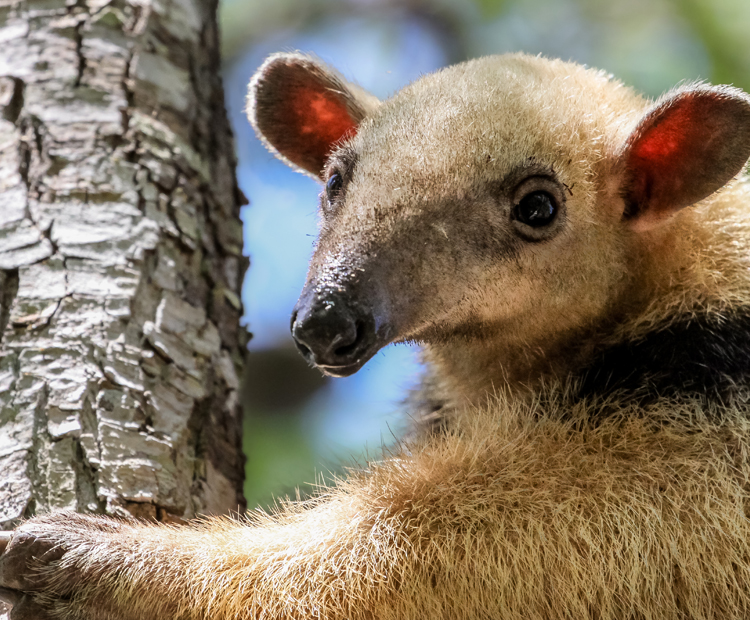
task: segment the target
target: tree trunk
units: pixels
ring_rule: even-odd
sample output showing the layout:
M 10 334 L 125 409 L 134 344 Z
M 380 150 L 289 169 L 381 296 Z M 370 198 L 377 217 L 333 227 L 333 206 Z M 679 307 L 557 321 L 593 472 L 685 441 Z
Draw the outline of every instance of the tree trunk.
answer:
M 247 340 L 239 325 L 241 280 L 245 270 L 239 210 L 243 200 L 234 176 L 235 159 L 231 133 L 224 111 L 214 0 L 0 0 L 0 431 L 0 529 L 9 529 L 23 517 L 57 508 L 178 520 L 199 514 L 222 513 L 244 509 L 238 377 Z

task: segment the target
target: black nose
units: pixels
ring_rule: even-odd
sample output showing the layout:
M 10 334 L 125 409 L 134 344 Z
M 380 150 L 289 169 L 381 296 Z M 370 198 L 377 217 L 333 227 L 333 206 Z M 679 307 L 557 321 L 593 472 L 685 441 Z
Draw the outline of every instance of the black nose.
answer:
M 308 361 L 320 367 L 329 374 L 344 376 L 357 371 L 371 355 L 370 351 L 376 340 L 375 320 L 372 314 L 364 310 L 347 305 L 345 301 L 337 298 L 315 299 L 311 304 L 300 301 L 292 316 L 291 331 L 298 349 Z

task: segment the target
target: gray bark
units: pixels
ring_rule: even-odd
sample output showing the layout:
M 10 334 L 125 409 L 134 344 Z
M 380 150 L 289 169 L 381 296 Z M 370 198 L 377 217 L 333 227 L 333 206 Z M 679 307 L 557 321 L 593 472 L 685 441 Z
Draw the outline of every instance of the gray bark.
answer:
M 238 378 L 247 337 L 240 327 L 240 287 L 245 268 L 239 211 L 243 198 L 236 186 L 232 137 L 224 109 L 214 0 L 0 0 L 0 489 L 0 529 L 9 529 L 23 517 L 57 508 L 174 520 L 244 509 Z

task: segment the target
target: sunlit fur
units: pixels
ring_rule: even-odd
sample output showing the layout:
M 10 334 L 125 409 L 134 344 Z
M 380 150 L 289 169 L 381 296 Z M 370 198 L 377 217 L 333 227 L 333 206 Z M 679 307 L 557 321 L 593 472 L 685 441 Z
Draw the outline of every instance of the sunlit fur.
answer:
M 85 530 L 86 543 L 65 558 L 70 566 L 79 558 L 92 569 L 100 565 L 112 577 L 90 582 L 89 588 L 102 593 L 96 609 L 118 608 L 122 600 L 125 618 L 305 618 L 450 619 L 635 618 L 746 618 L 750 612 L 750 524 L 745 513 L 748 502 L 748 411 L 738 410 L 711 417 L 697 406 L 662 403 L 645 413 L 626 410 L 597 426 L 587 423 L 587 403 L 566 403 L 564 391 L 552 386 L 527 402 L 499 396 L 489 409 L 463 411 L 454 431 L 369 466 L 313 502 L 288 506 L 279 517 L 255 516 L 249 525 L 227 520 L 212 520 L 194 528 L 124 525 L 116 538 L 102 535 L 99 546 Z M 80 524 L 71 518 L 72 541 L 81 535 Z M 558 418 L 562 407 L 573 416 L 565 422 Z
M 641 337 L 670 321 L 706 314 L 722 316 L 750 304 L 750 184 L 742 177 L 705 200 L 642 232 L 625 222 L 618 153 L 650 103 L 603 74 L 571 64 L 517 55 L 470 62 L 424 78 L 376 108 L 345 147 L 358 153 L 357 170 L 340 213 L 325 217 L 310 277 L 333 278 L 348 267 L 365 270 L 374 255 L 382 256 L 377 281 L 393 295 L 398 338 L 423 341 L 436 396 L 445 402 L 446 430 L 395 446 L 379 461 L 351 474 L 310 502 L 285 504 L 276 515 L 253 514 L 245 521 L 214 519 L 180 528 L 71 515 L 42 517 L 23 527 L 69 547 L 61 566 L 50 567 L 45 597 L 74 596 L 54 603 L 64 618 L 153 618 L 389 620 L 553 620 L 742 619 L 750 617 L 750 462 L 750 395 L 743 387 L 728 406 L 687 396 L 638 405 L 615 392 L 584 400 L 577 397 L 575 372 L 603 346 Z M 526 163 L 550 169 L 569 187 L 567 231 L 543 245 L 520 247 L 512 265 L 494 266 L 466 242 L 465 213 L 444 205 L 471 202 L 483 214 L 483 183 Z

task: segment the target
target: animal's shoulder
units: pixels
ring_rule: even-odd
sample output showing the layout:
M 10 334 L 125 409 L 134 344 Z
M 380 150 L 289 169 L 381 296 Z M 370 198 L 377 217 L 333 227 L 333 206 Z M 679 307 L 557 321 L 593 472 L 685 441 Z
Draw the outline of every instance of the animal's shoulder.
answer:
M 604 349 L 579 373 L 580 381 L 579 397 L 603 396 L 617 392 L 625 398 L 637 399 L 642 402 L 659 398 L 700 397 L 709 400 L 729 401 L 743 387 L 750 383 L 750 306 L 743 306 L 723 314 L 708 314 L 689 315 L 669 321 L 637 337 Z

